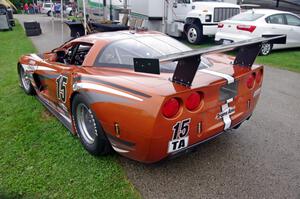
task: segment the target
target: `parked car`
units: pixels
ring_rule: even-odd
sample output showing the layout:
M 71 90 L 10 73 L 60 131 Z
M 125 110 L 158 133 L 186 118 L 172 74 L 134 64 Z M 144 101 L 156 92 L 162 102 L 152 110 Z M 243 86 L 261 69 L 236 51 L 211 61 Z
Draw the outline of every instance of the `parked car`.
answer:
M 54 10 L 54 6 L 56 6 L 52 3 L 43 3 L 41 10 L 42 15 L 43 14 L 48 14 L 46 15 L 51 16 L 51 10 L 54 14 L 55 13 Z M 64 15 L 72 16 L 74 14 L 72 8 L 73 7 L 65 6 L 64 13 Z M 60 12 L 60 4 L 57 4 L 58 8 L 58 12 Z
M 42 15 L 43 14 L 48 14 L 46 15 L 51 16 L 51 12 L 53 5 L 53 3 L 43 3 L 41 10 Z
M 225 46 L 194 50 L 178 41 L 161 33 L 152 31 L 142 31 L 134 33 L 130 31 L 117 31 L 115 32 L 93 34 L 72 40 L 49 52 L 40 55 L 30 54 L 21 57 L 18 64 L 20 82 L 25 93 L 36 96 L 73 134 L 78 136 L 85 149 L 93 155 L 104 155 L 113 150 L 127 157 L 146 163 L 156 162 L 164 158 L 183 154 L 205 141 L 209 140 L 232 128 L 237 128 L 252 115 L 260 94 L 263 78 L 263 66 L 253 64 L 260 48 L 251 48 L 238 54 L 233 64 L 234 57 L 224 54 L 214 54 L 204 55 L 207 53 L 228 51 L 235 47 L 259 45 L 264 41 L 268 41 L 272 38 L 265 39 L 260 38 L 245 42 L 230 44 Z
M 286 12 L 277 10 L 265 9 L 253 9 L 240 14 L 235 16 L 228 20 L 223 21 L 218 24 L 218 30 L 215 36 L 215 41 L 222 43 L 227 43 L 250 39 L 252 38 L 271 35 L 279 35 L 283 34 L 287 35 L 287 40 L 286 44 L 275 44 L 273 45 L 270 43 L 263 44 L 260 54 L 263 55 L 267 55 L 274 49 L 278 49 L 300 47 L 300 17 L 297 15 L 290 12 Z

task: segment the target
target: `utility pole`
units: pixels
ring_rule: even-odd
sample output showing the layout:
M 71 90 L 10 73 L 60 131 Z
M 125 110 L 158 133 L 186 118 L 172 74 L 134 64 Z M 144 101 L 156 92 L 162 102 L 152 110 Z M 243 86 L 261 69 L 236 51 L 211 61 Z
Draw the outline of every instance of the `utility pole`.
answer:
M 277 0 L 276 5 L 277 9 L 279 6 L 279 0 Z

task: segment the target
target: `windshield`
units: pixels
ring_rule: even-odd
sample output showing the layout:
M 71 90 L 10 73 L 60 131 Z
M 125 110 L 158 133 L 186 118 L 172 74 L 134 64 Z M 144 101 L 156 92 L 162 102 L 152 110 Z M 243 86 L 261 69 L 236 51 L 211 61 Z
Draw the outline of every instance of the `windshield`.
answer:
M 263 16 L 265 15 L 263 14 L 261 14 L 246 12 L 244 13 L 242 13 L 232 17 L 230 20 L 235 21 L 254 21 L 262 17 Z
M 127 68 L 133 68 L 133 58 L 153 58 L 165 55 L 187 51 L 192 50 L 189 47 L 170 37 L 161 35 L 155 36 L 149 36 L 126 39 L 114 42 L 110 44 L 101 52 L 96 61 L 95 66 L 105 66 Z M 161 71 L 163 72 L 174 71 L 176 66 L 175 62 L 170 63 L 161 65 Z

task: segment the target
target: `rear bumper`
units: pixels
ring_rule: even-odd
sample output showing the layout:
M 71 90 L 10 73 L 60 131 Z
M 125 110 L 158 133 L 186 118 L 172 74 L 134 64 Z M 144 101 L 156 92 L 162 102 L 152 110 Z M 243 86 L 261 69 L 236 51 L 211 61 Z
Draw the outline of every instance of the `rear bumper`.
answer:
M 197 150 L 197 149 L 200 145 L 213 139 L 221 135 L 222 134 L 227 132 L 233 129 L 237 129 L 244 121 L 249 120 L 252 115 L 251 113 L 251 115 L 247 117 L 238 123 L 234 125 L 229 129 L 225 131 L 222 131 L 206 139 L 189 146 L 186 148 L 182 150 L 174 152 L 175 153 L 171 153 L 164 159 L 160 161 L 162 161 L 170 159 L 173 159 L 185 154 L 192 152 Z
M 203 35 L 214 35 L 216 34 L 218 25 L 216 24 L 202 24 L 203 26 Z
M 254 38 L 248 35 L 239 34 L 233 33 L 228 33 L 220 31 L 216 33 L 215 37 L 215 41 L 229 40 L 233 42 L 237 42 L 250 39 L 252 38 Z

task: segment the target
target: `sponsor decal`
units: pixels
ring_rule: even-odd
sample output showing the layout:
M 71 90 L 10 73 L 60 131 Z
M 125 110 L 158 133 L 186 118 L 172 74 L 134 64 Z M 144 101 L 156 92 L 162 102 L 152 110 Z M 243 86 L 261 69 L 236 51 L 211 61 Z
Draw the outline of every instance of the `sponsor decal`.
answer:
M 228 108 L 221 112 L 217 114 L 217 119 L 221 119 L 228 115 L 231 115 L 235 113 L 235 107 L 228 107 Z
M 190 118 L 178 122 L 173 126 L 172 131 L 173 129 L 173 134 L 172 139 L 169 143 L 168 149 L 168 153 L 171 153 L 185 148 L 188 146 L 189 136 L 189 131 L 190 127 L 189 125 L 191 121 L 191 119 Z
M 235 107 L 229 107 L 229 103 L 233 101 L 233 98 L 226 100 L 226 103 L 221 106 L 221 112 L 217 114 L 216 118 L 218 119 L 222 119 L 224 123 L 224 130 L 226 130 L 230 128 L 232 121 L 230 117 L 231 115 L 235 113 Z

